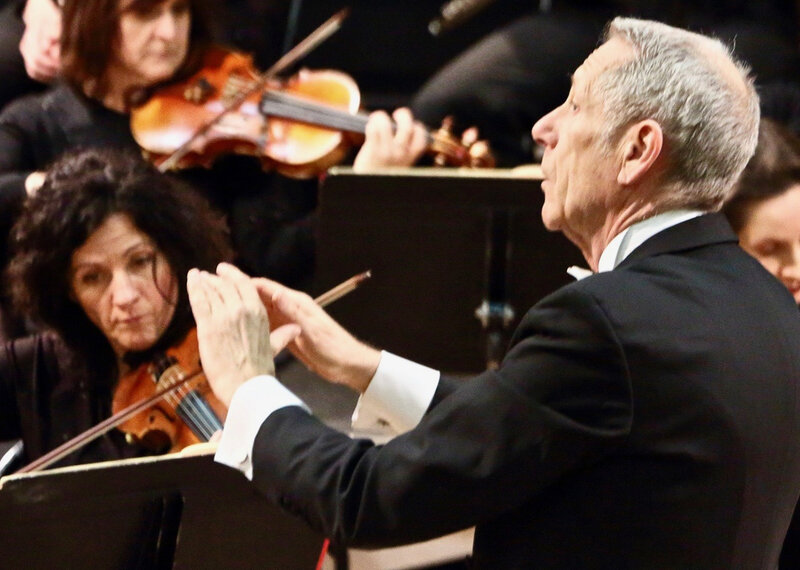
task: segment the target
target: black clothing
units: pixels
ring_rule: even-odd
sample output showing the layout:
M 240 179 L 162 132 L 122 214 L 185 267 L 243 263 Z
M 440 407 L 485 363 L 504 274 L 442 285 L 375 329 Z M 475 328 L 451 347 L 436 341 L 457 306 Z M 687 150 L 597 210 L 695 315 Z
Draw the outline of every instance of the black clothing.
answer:
M 253 481 L 259 490 L 341 544 L 370 547 L 416 541 L 475 525 L 474 562 L 480 568 L 774 569 L 800 487 L 800 324 L 788 290 L 736 244 L 738 239 L 722 215 L 714 214 L 694 218 L 658 233 L 636 248 L 617 268 L 568 285 L 539 302 L 523 317 L 501 366 L 468 380 L 442 377 L 432 403 L 417 427 L 379 447 L 328 428 L 297 406 L 277 410 L 262 423 L 252 450 Z
M 538 119 L 562 103 L 569 90 L 571 73 L 594 48 L 605 23 L 613 13 L 602 7 L 591 9 L 560 11 L 549 14 L 529 13 L 485 37 L 445 66 L 429 79 L 413 97 L 410 106 L 415 116 L 425 124 L 438 125 L 446 115 L 454 116 L 457 131 L 473 126 L 478 127 L 481 138 L 488 140 L 499 166 L 510 166 L 537 161 L 533 154 L 534 147 L 530 132 L 532 126 Z
M 312 228 L 308 217 L 316 205 L 316 181 L 299 181 L 263 171 L 258 160 L 233 156 L 219 159 L 211 169 L 198 168 L 181 172 L 180 176 L 204 192 L 213 204 L 227 214 L 238 262 L 248 273 L 266 276 L 298 286 L 304 285 L 313 267 Z M 115 112 L 61 84 L 41 94 L 30 95 L 14 101 L 0 115 L 0 239 L 5 240 L 25 198 L 24 181 L 30 172 L 44 169 L 65 151 L 91 147 L 138 149 L 130 130 L 128 115 Z
M 111 386 L 109 382 L 89 380 L 98 376 L 98 371 L 88 369 L 80 364 L 76 358 L 58 338 L 50 333 L 17 339 L 0 347 L 0 440 L 22 439 L 24 444 L 24 463 L 28 463 L 99 423 L 111 415 Z M 58 462 L 52 466 L 63 466 L 145 455 L 144 448 L 126 443 L 123 432 L 115 429 Z

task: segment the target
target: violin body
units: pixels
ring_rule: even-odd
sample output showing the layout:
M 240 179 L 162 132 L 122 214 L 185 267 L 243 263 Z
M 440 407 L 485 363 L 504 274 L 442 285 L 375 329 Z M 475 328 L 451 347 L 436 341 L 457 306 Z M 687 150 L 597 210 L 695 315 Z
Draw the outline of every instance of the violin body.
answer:
M 156 164 L 190 141 L 189 151 L 182 156 L 176 167 L 210 166 L 220 155 L 235 153 L 255 156 L 262 160 L 265 169 L 272 169 L 295 178 L 309 178 L 339 162 L 352 142 L 345 132 L 275 116 L 264 115 L 259 108 L 264 91 L 275 90 L 328 107 L 338 112 L 356 114 L 360 105 L 360 93 L 354 80 L 342 72 L 330 70 L 315 71 L 303 70 L 286 81 L 273 80 L 267 83 L 264 89 L 248 94 L 242 103 L 220 117 L 221 112 L 230 105 L 231 100 L 255 85 L 260 79 L 249 55 L 213 48 L 206 55 L 203 68 L 187 80 L 161 89 L 142 105 L 132 109 L 131 128 L 135 140 Z M 216 120 L 202 135 L 195 137 L 196 133 Z
M 175 452 L 193 444 L 208 440 L 213 433 L 222 427 L 227 411 L 225 407 L 214 395 L 204 375 L 199 375 L 156 404 L 122 423 L 117 427 L 126 433 L 126 438 L 156 453 Z M 158 389 L 171 385 L 200 369 L 196 330 L 192 329 L 179 346 L 168 349 L 158 361 L 145 363 L 121 378 L 115 390 L 112 402 L 112 413 L 117 414 L 131 404 L 153 396 Z
M 145 153 L 162 170 L 200 166 L 208 167 L 222 154 L 241 154 L 259 157 L 264 168 L 295 178 L 313 178 L 343 159 L 349 147 L 364 136 L 368 115 L 359 112 L 360 93 L 354 80 L 344 73 L 333 70 L 302 70 L 287 80 L 265 79 L 256 71 L 249 56 L 212 47 L 206 55 L 203 68 L 187 80 L 161 88 L 144 104 L 134 108 L 131 113 L 131 128 L 134 138 Z M 450 121 L 437 130 L 428 133 L 428 151 L 433 154 L 435 164 L 445 166 L 494 167 L 494 159 L 486 142 L 477 140 L 477 132 L 458 140 L 450 131 Z

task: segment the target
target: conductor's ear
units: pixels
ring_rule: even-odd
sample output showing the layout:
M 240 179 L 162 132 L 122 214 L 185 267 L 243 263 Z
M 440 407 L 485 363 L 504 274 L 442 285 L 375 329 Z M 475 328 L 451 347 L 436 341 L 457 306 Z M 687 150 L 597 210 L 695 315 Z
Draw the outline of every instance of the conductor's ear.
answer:
M 663 144 L 663 132 L 660 125 L 652 119 L 646 119 L 631 126 L 622 137 L 621 144 L 621 163 L 618 175 L 618 183 L 622 185 L 630 185 L 640 181 L 643 176 L 653 168 L 662 152 Z

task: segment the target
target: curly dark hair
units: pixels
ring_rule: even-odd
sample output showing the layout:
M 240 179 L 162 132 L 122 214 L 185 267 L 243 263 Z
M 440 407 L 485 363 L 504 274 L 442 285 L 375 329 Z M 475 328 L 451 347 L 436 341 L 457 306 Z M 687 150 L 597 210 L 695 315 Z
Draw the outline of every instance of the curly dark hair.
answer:
M 191 267 L 213 270 L 219 262 L 232 259 L 227 228 L 223 220 L 198 193 L 173 177 L 161 173 L 136 154 L 109 150 L 92 149 L 63 155 L 48 171 L 42 187 L 27 202 L 12 232 L 13 256 L 8 268 L 10 291 L 17 309 L 35 322 L 58 333 L 86 362 L 113 366 L 114 359 L 110 344 L 71 295 L 70 273 L 72 254 L 113 214 L 126 214 L 138 229 L 151 238 L 162 253 L 180 284 Z M 185 286 L 180 286 L 174 315 L 165 332 L 153 347 L 139 357 L 145 358 L 178 342 L 194 324 Z
M 746 223 L 753 206 L 770 198 L 781 195 L 792 187 L 800 183 L 800 138 L 786 127 L 770 119 L 762 118 L 759 127 L 758 142 L 755 153 L 743 171 L 733 195 L 724 205 L 723 210 L 734 230 L 738 233 Z

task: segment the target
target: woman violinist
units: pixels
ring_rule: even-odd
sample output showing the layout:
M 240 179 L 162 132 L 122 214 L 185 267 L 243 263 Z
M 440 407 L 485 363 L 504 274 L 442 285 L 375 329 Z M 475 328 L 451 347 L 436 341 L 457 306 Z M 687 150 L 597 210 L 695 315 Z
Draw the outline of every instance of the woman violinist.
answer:
M 0 114 L 0 240 L 4 238 L 25 196 L 36 191 L 47 165 L 67 150 L 86 147 L 137 148 L 130 127 L 131 99 L 143 92 L 157 92 L 158 87 L 190 77 L 202 64 L 205 53 L 214 48 L 204 0 L 66 0 L 63 7 L 61 44 L 62 82 L 43 94 L 18 99 Z M 310 216 L 316 205 L 317 181 L 299 181 L 263 171 L 260 161 L 250 157 L 228 156 L 218 159 L 210 169 L 194 168 L 180 174 L 202 190 L 214 205 L 227 215 L 238 262 L 251 273 L 269 276 L 302 287 L 312 268 L 313 243 Z M 425 148 L 424 131 L 405 110 L 395 114 L 397 128 L 394 134 L 385 114 L 377 114 L 356 164 L 360 169 L 383 164 L 411 164 Z
M 135 155 L 106 150 L 89 150 L 63 157 L 50 169 L 40 190 L 28 200 L 14 229 L 15 253 L 9 267 L 9 279 L 15 304 L 48 332 L 6 343 L 0 352 L 0 440 L 23 438 L 27 461 L 31 461 L 110 416 L 113 401 L 123 388 L 120 382 L 156 354 L 181 344 L 194 327 L 183 280 L 188 269 L 196 265 L 213 269 L 219 261 L 231 258 L 226 227 L 204 198 L 174 178 L 162 174 Z M 133 456 L 152 452 L 140 442 L 128 443 L 122 431 L 114 430 L 62 460 L 61 465 Z

